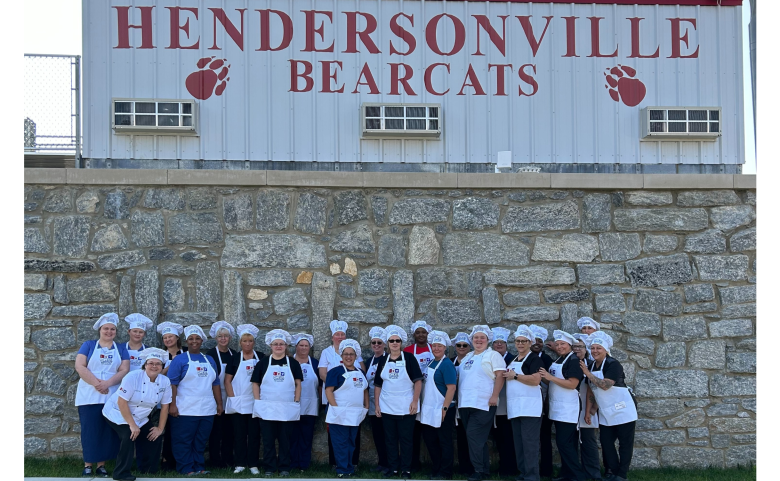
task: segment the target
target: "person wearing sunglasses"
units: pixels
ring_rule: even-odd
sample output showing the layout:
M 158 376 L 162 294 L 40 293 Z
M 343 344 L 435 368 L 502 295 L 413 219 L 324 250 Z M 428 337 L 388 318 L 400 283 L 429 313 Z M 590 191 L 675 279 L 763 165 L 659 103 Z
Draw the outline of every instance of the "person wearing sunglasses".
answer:
M 597 406 L 587 407 L 587 398 L 591 394 L 586 377 L 583 373 L 583 380 L 578 387 L 580 402 L 579 431 L 579 440 L 580 460 L 589 480 L 602 480 L 601 474 L 598 447 L 596 439 L 596 431 L 599 426 Z M 588 368 L 592 367 L 593 362 L 588 360 L 589 354 L 586 346 L 587 334 L 580 333 L 574 334 L 575 340 L 572 349 L 579 361 L 584 362 Z
M 552 436 L 552 422 L 549 418 L 548 389 L 548 383 L 541 382 L 541 387 L 543 403 L 542 421 L 540 431 L 540 462 L 539 475 L 542 477 L 552 477 L 553 471 Z M 549 369 L 553 362 L 553 360 L 548 354 L 544 352 L 545 342 L 548 336 L 548 332 L 546 328 L 533 324 L 528 326 L 534 335 L 535 341 L 531 348 L 532 353 L 541 359 L 545 369 Z
M 371 349 L 373 353 L 366 376 L 368 381 L 369 405 L 368 417 L 371 427 L 374 444 L 377 452 L 378 461 L 377 466 L 373 467 L 372 471 L 379 472 L 384 475 L 389 471 L 387 457 L 384 427 L 382 418 L 377 417 L 375 410 L 375 379 L 380 360 L 386 357 L 384 339 L 386 335 L 385 329 L 379 326 L 373 326 L 369 332 Z
M 419 401 L 423 376 L 416 358 L 412 353 L 402 351 L 402 345 L 408 339 L 404 329 L 396 325 L 391 325 L 386 328 L 386 340 L 390 353 L 379 361 L 375 378 L 375 415 L 383 420 L 389 471 L 384 477 L 394 477 L 400 475 L 405 479 L 411 479 L 411 466 L 413 455 L 413 437 L 415 417 L 420 407 Z
M 512 424 L 508 422 L 507 411 L 506 382 L 499 395 L 499 403 L 497 407 L 495 423 L 491 431 L 499 456 L 499 475 L 503 478 L 511 478 L 517 475 L 514 443 L 512 431 Z M 510 330 L 503 327 L 492 328 L 493 336 L 492 349 L 503 356 L 505 363 L 509 364 L 514 358 L 512 354 L 508 352 L 507 347 L 509 339 L 512 334 Z
M 458 393 L 457 388 L 453 400 L 455 404 L 456 418 L 456 426 L 457 452 L 458 464 L 460 473 L 466 476 L 470 476 L 474 471 L 473 466 L 470 461 L 468 451 L 468 444 L 465 431 L 465 427 L 462 422 L 458 423 L 460 416 L 457 408 L 456 410 Z M 451 358 L 459 377 L 459 367 L 462 360 L 471 350 L 471 345 L 468 334 L 464 332 L 459 332 L 451 340 L 452 346 L 454 344 L 456 355 Z

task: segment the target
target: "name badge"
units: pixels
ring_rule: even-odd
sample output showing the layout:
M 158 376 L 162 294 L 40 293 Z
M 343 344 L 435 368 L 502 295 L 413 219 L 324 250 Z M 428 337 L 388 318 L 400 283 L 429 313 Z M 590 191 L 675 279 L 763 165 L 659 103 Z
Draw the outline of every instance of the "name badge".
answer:
M 403 367 L 405 367 L 405 361 L 399 360 L 400 361 L 395 361 L 396 366 Z
M 625 400 L 615 404 L 615 410 L 620 410 L 625 408 L 626 406 Z

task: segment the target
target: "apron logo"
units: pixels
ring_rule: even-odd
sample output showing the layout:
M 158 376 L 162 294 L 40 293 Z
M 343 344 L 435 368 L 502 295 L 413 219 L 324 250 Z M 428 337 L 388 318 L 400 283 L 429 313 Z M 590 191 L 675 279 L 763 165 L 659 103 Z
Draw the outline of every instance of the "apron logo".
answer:
M 472 360 L 471 360 L 467 362 L 462 367 L 466 370 L 470 370 L 472 366 L 474 361 Z
M 200 377 L 205 377 L 208 375 L 208 371 L 207 368 L 203 367 L 196 367 L 197 375 Z
M 127 390 L 122 387 L 119 388 L 121 392 L 126 394 L 127 392 Z
M 247 376 L 251 376 L 253 372 L 254 368 L 254 366 L 246 366 L 246 371 L 245 371 Z
M 101 364 L 109 365 L 112 364 L 113 360 L 113 355 L 109 354 L 108 355 L 100 354 L 100 360 Z
M 389 372 L 389 378 L 392 379 L 399 379 L 399 377 L 400 369 L 396 368 L 397 369 L 390 369 Z
M 273 372 L 273 380 L 276 382 L 284 382 L 285 378 L 284 377 L 285 373 L 283 372 Z
M 363 387 L 363 379 L 361 378 L 353 378 L 353 383 L 355 387 Z

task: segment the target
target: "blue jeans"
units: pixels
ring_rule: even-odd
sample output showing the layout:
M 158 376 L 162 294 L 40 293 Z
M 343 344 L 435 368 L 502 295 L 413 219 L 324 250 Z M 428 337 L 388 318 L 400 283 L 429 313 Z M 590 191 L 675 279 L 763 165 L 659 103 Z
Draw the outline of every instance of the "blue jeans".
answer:
M 352 458 L 355 448 L 358 430 L 358 426 L 345 426 L 334 424 L 329 424 L 329 427 L 334 450 L 334 454 L 336 462 L 336 470 L 337 474 L 354 474 L 355 468 L 352 462 Z

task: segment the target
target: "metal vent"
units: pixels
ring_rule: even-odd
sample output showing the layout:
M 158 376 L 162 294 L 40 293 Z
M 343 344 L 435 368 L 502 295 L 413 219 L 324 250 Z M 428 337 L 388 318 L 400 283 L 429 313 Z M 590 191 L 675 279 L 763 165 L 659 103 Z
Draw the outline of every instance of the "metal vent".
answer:
M 189 100 L 157 99 L 112 99 L 112 128 L 118 133 L 127 133 L 137 131 L 161 133 L 196 133 L 196 116 L 197 106 L 195 101 Z
M 720 121 L 721 111 L 720 107 L 647 107 L 641 110 L 642 140 L 688 140 L 693 141 L 714 140 L 721 135 Z
M 441 104 L 384 104 L 364 103 L 361 109 L 361 123 L 363 137 L 404 138 L 438 138 L 441 133 Z

